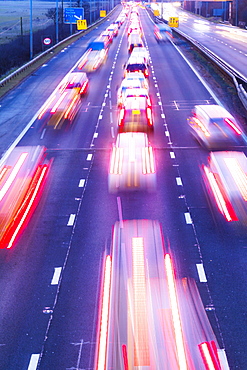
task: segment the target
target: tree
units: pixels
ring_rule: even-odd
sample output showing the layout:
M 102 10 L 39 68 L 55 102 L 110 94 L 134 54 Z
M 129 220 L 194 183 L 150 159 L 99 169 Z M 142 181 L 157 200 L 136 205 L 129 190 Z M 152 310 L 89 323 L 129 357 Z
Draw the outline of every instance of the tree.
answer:
M 56 21 L 56 8 L 49 8 L 45 14 L 45 16 L 49 19 L 53 20 L 55 25 Z M 63 19 L 63 11 L 61 7 L 59 7 L 58 10 L 58 23 L 62 23 Z

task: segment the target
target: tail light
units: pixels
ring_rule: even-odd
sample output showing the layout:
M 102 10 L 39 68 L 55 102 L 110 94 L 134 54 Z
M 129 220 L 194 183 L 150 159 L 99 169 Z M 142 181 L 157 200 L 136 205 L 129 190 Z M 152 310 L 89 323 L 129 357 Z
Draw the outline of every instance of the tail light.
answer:
M 149 76 L 148 69 L 145 69 L 144 73 L 145 77 L 148 77 Z
M 242 133 L 241 131 L 236 125 L 233 121 L 228 118 L 225 118 L 224 120 L 227 124 L 231 126 L 234 131 L 239 135 L 243 134 Z
M 55 113 L 57 109 L 68 93 L 66 92 L 64 92 L 60 97 L 56 103 L 51 110 L 51 113 Z
M 148 106 L 147 110 L 147 114 L 148 124 L 152 126 L 153 124 L 152 119 L 152 115 L 151 110 Z
M 161 32 L 157 32 L 157 36 L 160 40 L 162 38 L 161 34 L 159 33 Z
M 54 94 L 49 97 L 51 98 L 49 98 L 44 106 L 44 107 L 40 113 L 38 117 L 38 119 L 41 119 L 44 114 L 48 108 L 51 103 L 55 100 L 56 96 L 55 94 Z
M 225 219 L 229 222 L 234 221 L 238 221 L 238 219 L 235 213 L 230 201 L 225 193 L 223 188 L 221 184 L 217 179 L 217 178 L 214 173 L 211 172 L 208 167 L 204 166 L 203 167 L 204 171 L 211 189 L 216 202 L 218 208 L 220 212 L 224 215 Z
M 82 94 L 86 91 L 88 83 L 88 81 L 85 81 L 83 85 L 80 90 L 80 94 Z
M 69 118 L 69 115 L 72 109 L 75 104 L 77 99 L 78 99 L 78 95 L 76 95 L 71 102 L 69 106 L 64 115 L 64 118 L 67 119 Z
M 206 369 L 215 370 L 221 370 L 221 368 L 220 361 L 218 356 L 217 349 L 216 345 L 214 341 L 210 341 L 212 342 L 205 342 L 201 343 L 198 345 L 200 353 L 204 363 Z
M 119 126 L 122 126 L 123 125 L 124 113 L 124 108 L 120 110 L 119 119 Z

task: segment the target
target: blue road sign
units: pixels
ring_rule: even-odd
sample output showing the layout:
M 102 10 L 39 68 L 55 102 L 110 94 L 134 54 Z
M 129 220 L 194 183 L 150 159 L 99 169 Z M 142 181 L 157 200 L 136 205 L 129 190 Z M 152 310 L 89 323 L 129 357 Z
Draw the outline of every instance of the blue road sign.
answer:
M 71 24 L 76 24 L 77 20 L 81 20 L 84 19 L 84 8 L 65 8 L 64 11 L 64 23 L 68 24 L 73 23 Z

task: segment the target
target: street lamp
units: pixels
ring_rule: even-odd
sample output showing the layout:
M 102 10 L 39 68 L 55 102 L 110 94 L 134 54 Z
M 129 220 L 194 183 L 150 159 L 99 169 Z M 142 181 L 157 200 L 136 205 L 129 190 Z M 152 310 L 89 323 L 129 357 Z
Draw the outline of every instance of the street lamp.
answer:
M 236 26 L 238 26 L 238 0 L 236 0 L 236 18 L 235 16 L 236 20 Z
M 59 20 L 58 13 L 58 0 L 56 0 L 56 42 L 57 44 L 59 39 L 58 32 L 58 18 Z
M 33 57 L 33 38 L 32 23 L 32 0 L 30 0 L 30 61 Z

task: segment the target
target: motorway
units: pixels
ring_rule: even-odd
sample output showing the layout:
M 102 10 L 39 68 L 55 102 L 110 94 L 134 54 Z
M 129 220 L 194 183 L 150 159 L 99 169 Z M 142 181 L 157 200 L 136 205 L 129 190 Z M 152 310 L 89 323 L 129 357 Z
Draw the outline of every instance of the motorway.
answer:
M 184 11 L 165 3 L 163 6 L 164 8 L 163 15 L 166 20 L 168 20 L 170 16 L 175 16 L 179 18 L 179 30 L 193 39 L 196 40 L 213 53 L 224 61 L 247 80 L 247 54 L 246 50 L 247 36 L 247 31 L 227 24 L 211 22 L 204 18 L 200 18 L 192 13 Z
M 154 134 L 149 138 L 154 148 L 157 168 L 157 191 L 153 194 L 138 192 L 109 195 L 107 183 L 110 150 L 117 133 L 117 106 L 116 91 L 123 77 L 123 66 L 128 57 L 126 32 L 127 22 L 122 25 L 110 48 L 107 61 L 99 70 L 89 75 L 89 90 L 71 127 L 58 131 L 42 126 L 37 119 L 37 112 L 61 80 L 83 54 L 90 39 L 105 29 L 109 23 L 101 25 L 66 49 L 0 101 L 0 151 L 2 155 L 17 138 L 19 145 L 45 145 L 48 158 L 53 160 L 48 180 L 40 202 L 32 218 L 17 243 L 11 250 L 0 250 L 0 370 L 31 370 L 93 369 L 94 364 L 96 333 L 103 255 L 110 249 L 113 224 L 120 219 L 146 219 L 157 220 L 161 223 L 166 248 L 175 258 L 177 277 L 190 277 L 196 280 L 206 311 L 221 348 L 225 348 L 230 369 L 247 369 L 245 345 L 247 339 L 246 328 L 246 315 L 247 237 L 229 226 L 210 204 L 202 181 L 201 166 L 207 163 L 208 152 L 204 150 L 193 140 L 186 120 L 195 104 L 215 103 L 214 98 L 172 43 L 158 45 L 153 36 L 153 24 L 143 8 L 139 13 L 144 32 L 144 39 L 151 55 L 150 76 L 150 92 L 154 114 Z M 195 264 L 203 264 L 208 281 L 201 283 Z M 19 136 L 28 123 L 30 127 L 19 141 Z M 31 367 L 31 361 L 37 359 L 37 367 Z M 111 20 L 118 16 L 112 15 Z

